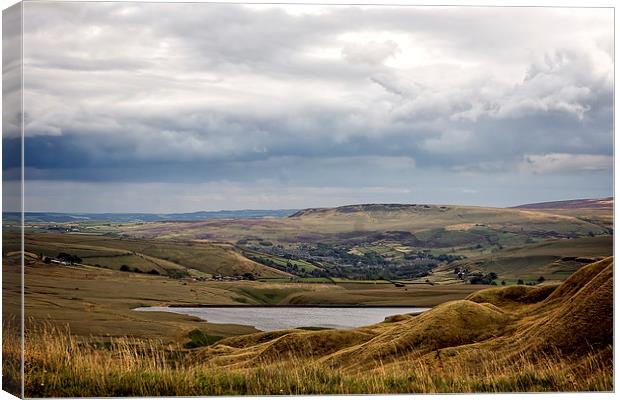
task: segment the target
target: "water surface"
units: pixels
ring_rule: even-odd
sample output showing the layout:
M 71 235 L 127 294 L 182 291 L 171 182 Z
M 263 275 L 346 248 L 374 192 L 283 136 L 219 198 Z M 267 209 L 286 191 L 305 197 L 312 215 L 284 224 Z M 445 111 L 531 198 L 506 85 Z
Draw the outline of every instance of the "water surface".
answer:
M 383 321 L 386 317 L 399 314 L 418 313 L 428 310 L 428 308 L 412 307 L 374 307 L 370 308 L 330 307 L 253 307 L 242 306 L 238 307 L 142 307 L 134 310 L 139 311 L 146 311 L 169 312 L 194 316 L 212 323 L 248 325 L 263 331 L 268 331 L 304 327 L 347 328 L 354 328 L 373 324 Z

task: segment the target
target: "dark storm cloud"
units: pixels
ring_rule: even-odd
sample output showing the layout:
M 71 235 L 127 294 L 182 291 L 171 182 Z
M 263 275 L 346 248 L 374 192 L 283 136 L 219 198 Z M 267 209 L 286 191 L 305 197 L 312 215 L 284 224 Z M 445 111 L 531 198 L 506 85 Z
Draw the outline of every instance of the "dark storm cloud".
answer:
M 457 181 L 454 174 L 476 174 L 461 194 L 481 192 L 482 182 L 493 174 L 519 176 L 573 174 L 577 184 L 594 179 L 611 190 L 613 63 L 612 10 L 602 9 L 351 7 L 229 5 L 162 3 L 26 3 L 24 40 L 27 176 L 38 181 L 158 183 L 228 183 L 242 185 L 269 177 L 271 187 L 284 184 L 313 187 L 365 185 L 376 187 L 404 187 L 424 173 L 446 181 Z

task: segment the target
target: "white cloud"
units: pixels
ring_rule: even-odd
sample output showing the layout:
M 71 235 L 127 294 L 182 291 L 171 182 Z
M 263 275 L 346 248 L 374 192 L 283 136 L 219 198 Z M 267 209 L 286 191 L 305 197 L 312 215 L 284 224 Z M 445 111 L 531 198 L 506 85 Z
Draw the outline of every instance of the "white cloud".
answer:
M 348 61 L 352 63 L 359 63 L 375 65 L 381 64 L 389 58 L 394 57 L 401 51 L 397 43 L 391 40 L 387 40 L 383 42 L 377 42 L 373 41 L 364 43 L 347 43 L 342 49 L 342 56 Z

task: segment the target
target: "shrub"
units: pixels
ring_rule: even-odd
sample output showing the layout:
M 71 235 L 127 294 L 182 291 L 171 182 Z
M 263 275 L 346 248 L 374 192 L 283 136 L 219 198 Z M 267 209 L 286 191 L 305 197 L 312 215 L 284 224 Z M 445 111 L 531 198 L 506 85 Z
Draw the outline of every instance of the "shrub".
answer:
M 248 280 L 252 280 L 252 281 L 256 280 L 255 275 L 250 272 L 246 272 L 243 274 L 243 278 Z
M 63 261 L 73 264 L 74 263 L 81 263 L 82 259 L 78 256 L 77 255 L 73 255 L 66 253 L 62 252 L 58 254 L 57 259 Z
M 470 283 L 473 284 L 481 284 L 492 285 L 496 285 L 495 281 L 498 277 L 496 273 L 492 272 L 489 273 L 483 276 L 479 274 L 474 275 L 470 279 Z

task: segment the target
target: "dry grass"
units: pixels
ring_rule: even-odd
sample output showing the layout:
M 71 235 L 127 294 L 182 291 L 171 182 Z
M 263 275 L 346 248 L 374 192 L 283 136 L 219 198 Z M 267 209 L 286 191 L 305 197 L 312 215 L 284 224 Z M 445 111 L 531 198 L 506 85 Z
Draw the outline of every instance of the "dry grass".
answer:
M 28 321 L 25 341 L 25 393 L 27 397 L 96 396 L 179 396 L 210 395 L 414 393 L 589 391 L 613 391 L 613 259 L 609 258 L 583 268 L 554 290 L 534 294 L 532 289 L 505 288 L 474 295 L 471 299 L 446 303 L 420 315 L 393 318 L 386 322 L 358 329 L 313 331 L 294 330 L 254 334 L 226 339 L 206 348 L 186 351 L 180 344 L 166 344 L 161 341 L 132 337 L 106 339 L 72 336 L 68 329 L 49 323 Z M 3 353 L 8 356 L 7 382 L 18 382 L 19 337 L 17 330 L 4 325 Z M 504 301 L 510 301 L 510 308 L 501 308 Z
M 251 368 L 219 368 L 190 356 L 194 353 L 155 341 L 141 340 L 137 342 L 129 338 L 115 339 L 106 344 L 80 342 L 65 329 L 59 329 L 49 324 L 37 324 L 27 331 L 25 358 L 26 362 L 25 393 L 26 397 L 141 396 L 265 394 L 309 394 L 394 393 L 578 391 L 610 391 L 613 386 L 611 359 L 611 348 L 589 354 L 575 362 L 553 352 L 543 357 L 534 358 L 523 352 L 517 353 L 509 362 L 495 352 L 480 350 L 466 362 L 450 360 L 439 361 L 422 357 L 409 357 L 392 366 L 377 365 L 373 372 L 347 372 L 343 369 L 299 356 L 286 361 L 266 360 Z M 7 336 L 3 342 L 3 351 L 11 356 L 17 354 L 18 337 Z

